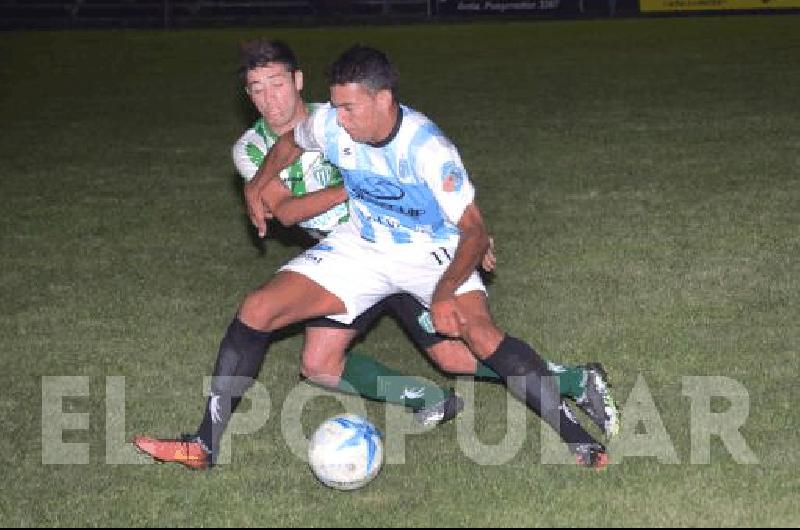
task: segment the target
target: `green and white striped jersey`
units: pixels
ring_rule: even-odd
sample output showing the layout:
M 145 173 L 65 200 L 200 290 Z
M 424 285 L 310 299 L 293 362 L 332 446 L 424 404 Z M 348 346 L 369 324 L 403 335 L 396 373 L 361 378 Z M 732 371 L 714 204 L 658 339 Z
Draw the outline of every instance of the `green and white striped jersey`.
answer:
M 342 184 L 342 177 L 338 170 L 324 159 L 320 152 L 304 152 L 299 159 L 280 173 L 280 178 L 290 190 L 293 196 L 301 196 L 307 193 Z M 234 163 L 243 179 L 249 181 L 254 177 L 266 154 L 279 138 L 261 118 L 255 122 L 253 126 L 244 133 L 235 144 L 232 151 Z M 349 219 L 348 203 L 345 202 L 311 219 L 298 224 L 315 238 L 323 237 L 339 224 Z M 314 105 L 308 106 L 313 111 Z

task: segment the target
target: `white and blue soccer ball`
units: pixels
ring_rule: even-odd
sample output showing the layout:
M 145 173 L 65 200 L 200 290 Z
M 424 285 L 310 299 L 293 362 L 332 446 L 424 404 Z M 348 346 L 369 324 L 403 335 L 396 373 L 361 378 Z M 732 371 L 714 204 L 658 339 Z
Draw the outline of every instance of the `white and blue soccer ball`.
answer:
M 353 490 L 364 486 L 378 475 L 383 463 L 383 446 L 380 433 L 371 422 L 355 414 L 342 414 L 329 418 L 318 427 L 310 441 L 308 454 L 310 466 L 319 481 L 330 487 L 341 490 Z

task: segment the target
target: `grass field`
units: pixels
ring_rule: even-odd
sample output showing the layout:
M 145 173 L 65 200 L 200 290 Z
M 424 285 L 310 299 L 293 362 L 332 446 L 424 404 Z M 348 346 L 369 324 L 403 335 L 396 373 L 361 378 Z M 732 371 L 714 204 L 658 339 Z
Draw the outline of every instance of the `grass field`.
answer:
M 797 406 L 800 340 L 800 16 L 764 16 L 276 30 L 31 32 L 0 34 L 0 244 L 1 464 L 0 524 L 11 526 L 425 526 L 636 526 L 800 526 L 800 415 Z M 241 297 L 299 251 L 288 230 L 259 248 L 248 229 L 229 149 L 253 118 L 235 79 L 235 43 L 261 35 L 284 38 L 294 46 L 306 70 L 308 99 L 326 99 L 322 70 L 335 54 L 356 40 L 383 47 L 402 71 L 402 100 L 432 117 L 457 144 L 478 190 L 478 201 L 498 243 L 499 270 L 491 282 L 491 308 L 504 329 L 528 340 L 550 358 L 567 362 L 603 360 L 622 403 L 645 383 L 659 414 L 626 428 L 628 434 L 647 436 L 663 425 L 679 463 L 666 464 L 653 456 L 628 456 L 601 474 L 567 466 L 541 465 L 540 421 L 528 414 L 524 448 L 502 466 L 478 466 L 458 448 L 457 422 L 406 439 L 406 464 L 388 465 L 367 489 L 345 494 L 316 485 L 305 463 L 291 454 L 281 433 L 281 408 L 296 385 L 301 336 L 289 335 L 272 346 L 260 380 L 272 398 L 270 420 L 254 434 L 235 437 L 232 463 L 201 475 L 173 466 L 107 464 L 107 424 L 123 420 L 125 439 L 137 433 L 172 435 L 195 427 L 203 405 L 202 380 L 212 367 L 217 344 Z M 691 403 L 684 394 L 684 377 L 723 376 L 741 384 L 749 395 L 749 416 L 739 431 L 759 463 L 740 465 L 719 438 L 712 438 L 709 464 L 692 464 Z M 44 465 L 43 434 L 52 424 L 43 411 L 44 376 L 84 376 L 88 395 L 64 398 L 63 412 L 89 414 L 88 427 L 64 432 L 64 442 L 88 444 L 88 464 Z M 448 384 L 411 346 L 393 322 L 385 319 L 359 347 L 388 364 Z M 475 387 L 477 435 L 484 444 L 497 444 L 506 433 L 504 388 L 481 383 Z M 300 418 L 305 432 L 342 407 L 330 396 L 308 402 Z M 125 376 L 124 414 L 105 400 L 108 376 Z M 367 402 L 370 419 L 385 428 L 388 407 Z M 711 408 L 723 413 L 732 403 L 715 397 Z

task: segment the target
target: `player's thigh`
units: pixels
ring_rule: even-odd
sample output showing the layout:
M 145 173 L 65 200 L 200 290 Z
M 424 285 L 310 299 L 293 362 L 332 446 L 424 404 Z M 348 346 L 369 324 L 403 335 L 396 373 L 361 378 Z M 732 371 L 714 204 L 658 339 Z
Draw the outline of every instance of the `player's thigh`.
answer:
M 473 290 L 456 296 L 457 304 L 459 310 L 465 318 L 466 322 L 462 329 L 461 335 L 468 344 L 472 352 L 480 359 L 484 359 L 494 353 L 504 337 L 504 332 L 496 326 L 489 311 L 486 293 L 479 290 Z
M 304 376 L 316 380 L 322 377 L 333 377 L 338 379 L 342 372 L 348 347 L 357 334 L 355 330 L 344 327 L 335 326 L 329 327 L 320 327 L 316 326 L 306 326 L 304 343 L 301 360 L 301 370 Z
M 291 271 L 305 276 L 339 299 L 345 305 L 340 311 L 325 314 L 338 321 L 348 324 L 388 295 L 396 291 L 386 277 L 384 262 L 371 256 L 368 248 L 358 241 L 353 241 L 354 236 L 347 234 L 338 234 L 336 230 L 332 235 L 282 266 L 281 271 Z
M 345 312 L 344 303 L 334 294 L 304 275 L 289 271 L 282 271 L 266 284 L 247 295 L 239 310 L 239 317 L 242 322 L 255 329 L 270 331 L 313 317 Z

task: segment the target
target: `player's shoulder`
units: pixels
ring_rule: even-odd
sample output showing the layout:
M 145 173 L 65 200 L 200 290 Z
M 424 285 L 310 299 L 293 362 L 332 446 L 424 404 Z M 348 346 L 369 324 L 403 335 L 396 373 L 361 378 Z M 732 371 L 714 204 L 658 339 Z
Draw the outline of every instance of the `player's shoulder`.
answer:
M 314 102 L 310 103 L 306 103 L 307 112 L 307 122 L 316 123 L 323 125 L 327 124 L 332 121 L 335 123 L 336 110 L 331 104 L 330 102 Z
M 333 125 L 337 125 L 336 114 L 336 109 L 332 106 L 330 102 L 313 102 L 311 103 L 306 103 L 307 115 L 304 121 L 301 122 L 300 129 L 304 128 L 308 130 L 314 130 L 318 131 L 327 130 Z
M 403 121 L 402 125 L 414 128 L 426 128 L 435 127 L 435 125 L 429 117 L 421 112 L 411 107 L 401 104 L 399 109 L 402 113 L 402 119 Z
M 269 138 L 269 133 L 268 128 L 264 122 L 263 118 L 260 118 L 244 131 L 234 144 L 234 149 L 239 148 L 243 148 L 250 144 L 254 144 L 262 148 L 266 146 Z
M 403 124 L 405 140 L 408 144 L 410 149 L 418 151 L 425 151 L 454 148 L 453 143 L 431 119 L 426 115 L 412 108 L 401 105 L 403 116 Z

